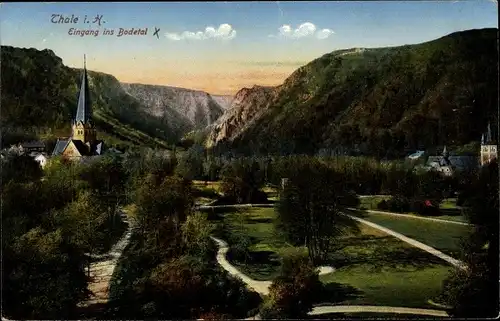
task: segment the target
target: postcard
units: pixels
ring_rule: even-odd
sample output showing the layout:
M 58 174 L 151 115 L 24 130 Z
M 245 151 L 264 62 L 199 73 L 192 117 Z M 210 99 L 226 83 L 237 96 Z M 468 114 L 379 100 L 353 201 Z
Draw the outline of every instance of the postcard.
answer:
M 243 319 L 498 318 L 499 235 L 498 144 L 499 132 L 498 5 L 496 0 L 460 1 L 307 1 L 42 3 L 2 2 L 0 20 L 0 139 L 2 238 L 2 320 L 74 319 Z

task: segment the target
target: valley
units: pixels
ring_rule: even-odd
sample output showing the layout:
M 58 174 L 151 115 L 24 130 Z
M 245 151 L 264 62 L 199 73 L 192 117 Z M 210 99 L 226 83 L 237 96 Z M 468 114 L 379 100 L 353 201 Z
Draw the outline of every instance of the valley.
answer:
M 3 282 L 2 318 L 17 319 L 311 319 L 317 317 L 406 317 L 410 318 L 492 316 L 497 313 L 498 243 L 498 67 L 497 28 L 484 28 L 456 32 L 422 43 L 389 47 L 355 47 L 331 51 L 297 68 L 278 86 L 263 86 L 256 84 L 239 89 L 233 96 L 173 86 L 122 82 L 113 75 L 93 70 L 84 58 L 83 69 L 68 67 L 54 51 L 1 45 L 1 157 Z M 237 33 L 224 23 L 218 29 L 207 27 L 204 32 L 169 33 L 167 39 L 188 46 L 190 41 L 231 40 Z M 334 32 L 305 23 L 297 29 L 280 27 L 281 36 L 296 40 L 307 31 L 321 41 Z

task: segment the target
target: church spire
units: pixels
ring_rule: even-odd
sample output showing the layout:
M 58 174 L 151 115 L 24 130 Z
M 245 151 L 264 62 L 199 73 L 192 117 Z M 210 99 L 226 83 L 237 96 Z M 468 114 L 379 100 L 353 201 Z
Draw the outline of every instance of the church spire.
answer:
M 448 151 L 447 150 L 447 149 L 445 145 L 442 153 L 443 157 L 448 157 L 449 155 Z
M 490 123 L 488 123 L 487 132 L 486 143 L 489 144 L 490 144 L 492 140 L 492 136 Z
M 83 124 L 88 123 L 91 119 L 92 114 L 90 97 L 88 81 L 86 66 L 86 60 L 84 54 L 84 67 L 81 80 L 77 111 L 76 115 L 75 122 L 82 122 Z

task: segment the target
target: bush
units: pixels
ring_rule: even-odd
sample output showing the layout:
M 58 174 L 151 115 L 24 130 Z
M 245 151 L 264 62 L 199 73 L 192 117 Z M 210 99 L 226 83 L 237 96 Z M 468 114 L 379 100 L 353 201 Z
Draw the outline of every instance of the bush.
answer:
M 388 209 L 393 212 L 403 213 L 411 211 L 410 210 L 410 202 L 407 197 L 399 196 L 394 196 L 387 202 L 388 204 Z
M 425 216 L 435 216 L 440 215 L 440 211 L 438 206 L 436 206 L 434 202 L 428 200 L 414 199 L 411 203 L 411 211 Z
M 377 209 L 382 210 L 389 210 L 389 205 L 387 201 L 385 200 L 380 201 L 377 205 Z
M 232 244 L 229 251 L 228 252 L 228 258 L 237 261 L 243 262 L 247 262 L 247 260 L 251 258 L 250 257 L 248 249 L 251 245 L 252 243 L 250 237 L 246 236 L 247 235 L 242 235 L 242 236 L 235 238 L 233 238 L 231 242 Z
M 299 318 L 306 317 L 308 313 L 312 310 L 313 304 L 316 300 L 322 288 L 317 271 L 312 264 L 307 255 L 298 251 L 284 257 L 280 276 L 275 279 L 271 285 L 269 291 L 269 302 L 263 305 L 261 312 L 265 315 L 261 318 Z

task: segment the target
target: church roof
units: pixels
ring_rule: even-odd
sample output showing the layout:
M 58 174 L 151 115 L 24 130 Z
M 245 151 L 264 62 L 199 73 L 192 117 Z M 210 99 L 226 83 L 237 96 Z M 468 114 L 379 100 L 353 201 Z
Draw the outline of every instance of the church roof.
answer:
M 79 94 L 77 111 L 75 119 L 75 122 L 79 122 L 86 123 L 91 120 L 92 113 L 91 106 L 91 102 L 90 97 L 88 80 L 86 66 L 84 57 L 84 67 L 81 82 Z
M 72 140 L 72 142 L 80 154 L 80 155 L 84 156 L 88 156 L 89 155 L 88 148 L 83 141 L 79 140 Z
M 104 144 L 101 140 L 91 146 L 91 152 L 88 151 L 88 146 L 84 142 L 80 140 L 66 139 L 58 139 L 55 146 L 54 150 L 52 154 L 54 156 L 61 155 L 70 143 L 71 141 L 75 147 L 82 156 L 86 156 L 101 155 L 104 150 Z
M 440 166 L 438 167 L 449 166 L 462 170 L 469 168 L 478 167 L 478 161 L 477 157 L 473 156 L 449 156 L 446 161 L 443 156 L 429 156 L 427 163 L 430 166 Z
M 62 153 L 66 148 L 69 143 L 70 139 L 58 139 L 54 148 L 52 155 L 55 156 L 62 154 Z

